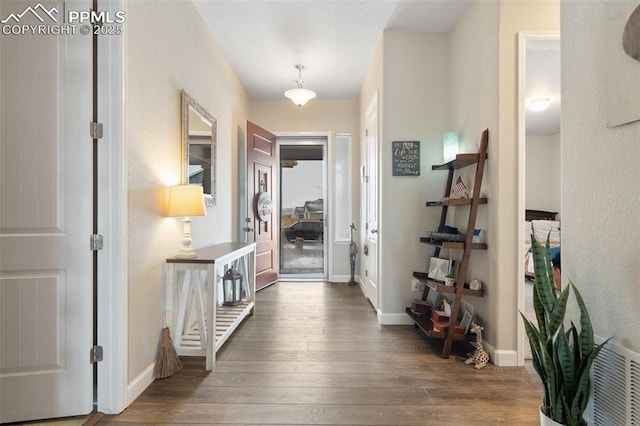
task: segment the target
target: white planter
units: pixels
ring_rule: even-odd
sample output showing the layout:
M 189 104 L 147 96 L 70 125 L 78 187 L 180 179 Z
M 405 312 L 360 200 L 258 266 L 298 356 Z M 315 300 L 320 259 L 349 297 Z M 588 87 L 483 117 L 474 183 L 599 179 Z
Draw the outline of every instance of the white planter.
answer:
M 562 424 L 555 421 L 545 415 L 540 407 L 539 411 L 540 417 L 540 426 L 563 426 Z

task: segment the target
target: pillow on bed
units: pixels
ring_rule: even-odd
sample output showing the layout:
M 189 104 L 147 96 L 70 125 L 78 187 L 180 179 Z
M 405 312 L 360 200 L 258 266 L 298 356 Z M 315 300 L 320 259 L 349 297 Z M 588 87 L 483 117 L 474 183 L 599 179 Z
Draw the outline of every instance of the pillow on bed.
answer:
M 532 220 L 531 224 L 537 239 L 542 243 L 546 242 L 547 237 L 549 234 L 550 244 L 560 244 L 560 221 L 538 220 Z

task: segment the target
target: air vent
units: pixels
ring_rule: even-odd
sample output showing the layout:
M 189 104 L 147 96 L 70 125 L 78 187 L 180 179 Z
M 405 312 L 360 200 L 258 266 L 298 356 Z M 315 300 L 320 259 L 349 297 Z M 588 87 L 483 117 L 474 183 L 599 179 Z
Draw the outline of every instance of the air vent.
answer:
M 640 426 L 640 354 L 616 344 L 610 343 L 602 351 L 594 364 L 592 373 L 593 395 L 593 408 L 592 417 L 594 425 L 611 426 Z M 596 343 L 601 343 L 604 339 L 596 338 Z

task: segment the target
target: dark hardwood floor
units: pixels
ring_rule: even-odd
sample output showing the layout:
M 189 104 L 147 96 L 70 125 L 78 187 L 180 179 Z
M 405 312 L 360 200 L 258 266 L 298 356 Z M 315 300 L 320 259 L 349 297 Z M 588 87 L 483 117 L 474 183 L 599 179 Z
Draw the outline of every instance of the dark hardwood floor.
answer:
M 457 347 L 458 354 L 445 360 L 440 357 L 442 341 L 427 338 L 411 326 L 379 326 L 374 311 L 358 287 L 325 283 L 278 283 L 257 293 L 255 314 L 243 323 L 218 354 L 213 372 L 204 372 L 204 358 L 183 358 L 184 370 L 169 378 L 156 381 L 119 416 L 103 416 L 97 424 L 138 423 L 169 424 L 354 425 L 537 425 L 542 392 L 533 368 L 495 367 L 492 363 L 480 371 L 463 363 L 466 347 Z

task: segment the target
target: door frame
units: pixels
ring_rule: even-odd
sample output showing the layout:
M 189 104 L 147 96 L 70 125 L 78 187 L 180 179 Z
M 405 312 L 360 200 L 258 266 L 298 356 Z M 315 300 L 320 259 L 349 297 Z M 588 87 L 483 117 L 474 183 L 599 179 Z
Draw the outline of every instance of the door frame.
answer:
M 291 278 L 295 281 L 307 281 L 330 280 L 333 275 L 333 263 L 329 260 L 333 252 L 332 247 L 333 243 L 334 227 L 333 220 L 327 220 L 328 212 L 332 211 L 334 201 L 333 198 L 333 192 L 328 190 L 334 185 L 333 174 L 333 168 L 334 166 L 330 160 L 333 156 L 333 133 L 330 131 L 305 131 L 299 132 L 273 131 L 277 138 L 277 161 L 279 167 L 280 161 L 280 143 L 279 138 L 326 138 L 325 160 L 326 164 L 324 173 L 326 173 L 325 180 L 325 218 L 324 218 L 326 230 L 324 241 L 324 264 L 325 278 Z M 278 258 L 280 255 L 280 233 L 278 233 Z M 278 280 L 287 281 L 287 278 L 281 278 L 278 263 Z M 278 192 L 276 202 L 280 207 L 280 195 Z M 280 185 L 280 173 L 278 173 L 278 179 L 277 184 Z M 278 213 L 278 227 L 280 226 Z
M 107 414 L 121 413 L 130 403 L 128 392 L 128 325 L 127 225 L 127 158 L 126 154 L 125 109 L 126 68 L 124 36 L 99 36 L 98 49 L 98 103 L 99 119 L 104 125 L 104 136 L 98 143 L 99 168 L 98 181 L 99 231 L 104 237 L 104 249 L 98 252 L 98 310 L 97 315 L 98 327 L 98 344 L 104 347 L 104 361 L 98 363 L 97 394 L 97 411 Z M 124 10 L 126 15 L 126 5 L 124 0 L 99 0 L 99 10 L 119 11 Z
M 329 266 L 334 263 L 329 261 L 330 252 L 329 248 L 333 243 L 333 221 L 328 213 L 333 205 L 333 199 L 329 200 L 332 196 L 329 192 L 330 184 L 329 180 L 333 181 L 331 173 L 328 168 L 333 166 L 329 160 L 329 143 L 331 136 L 330 132 L 324 135 L 305 133 L 304 135 L 275 133 L 277 150 L 276 159 L 278 165 L 277 182 L 279 188 L 275 202 L 278 207 L 277 224 L 280 230 L 281 184 L 280 149 L 282 145 L 290 145 L 284 140 L 289 139 L 300 145 L 309 145 L 313 143 L 310 142 L 301 142 L 301 140 L 310 139 L 322 140 L 322 143 L 313 144 L 323 146 L 323 183 L 324 215 L 323 219 L 326 230 L 323 240 L 323 272 L 322 276 L 301 274 L 293 276 L 283 276 L 280 272 L 280 261 L 278 263 L 278 280 L 283 281 L 312 281 L 327 280 L 333 275 L 329 273 Z M 280 260 L 281 252 L 281 232 L 278 232 L 277 251 L 278 259 Z
M 517 189 L 518 222 L 517 245 L 519 251 L 516 271 L 517 293 L 517 302 L 516 321 L 518 322 L 517 333 L 517 365 L 524 366 L 524 340 L 526 336 L 523 323 L 519 313 L 524 311 L 524 265 L 521 258 L 521 251 L 524 246 L 524 237 L 523 232 L 525 219 L 526 171 L 526 61 L 527 43 L 537 41 L 560 41 L 560 32 L 520 31 L 518 35 L 518 64 L 517 73 L 518 96 L 517 100 L 518 130 L 517 148 L 518 156 Z

